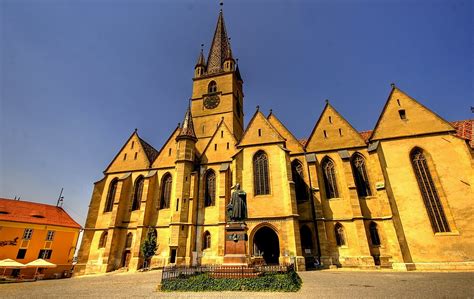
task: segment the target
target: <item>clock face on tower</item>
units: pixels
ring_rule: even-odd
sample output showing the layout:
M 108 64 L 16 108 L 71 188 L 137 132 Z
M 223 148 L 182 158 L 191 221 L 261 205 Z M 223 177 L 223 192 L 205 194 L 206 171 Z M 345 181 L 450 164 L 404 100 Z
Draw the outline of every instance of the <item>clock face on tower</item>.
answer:
M 209 109 L 213 109 L 217 107 L 219 105 L 220 101 L 219 96 L 215 95 L 209 95 L 211 96 L 207 96 L 204 100 L 204 104 L 205 108 Z

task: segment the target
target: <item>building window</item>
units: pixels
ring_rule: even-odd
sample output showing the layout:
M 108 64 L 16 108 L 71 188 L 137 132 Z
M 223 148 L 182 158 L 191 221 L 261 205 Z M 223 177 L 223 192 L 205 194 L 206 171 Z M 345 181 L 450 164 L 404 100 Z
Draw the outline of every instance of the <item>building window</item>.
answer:
M 125 248 L 130 248 L 132 247 L 133 235 L 130 231 L 127 235 L 126 239 Z
M 351 165 L 353 173 L 354 180 L 356 185 L 357 192 L 359 197 L 364 197 L 371 196 L 371 191 L 365 164 L 365 160 L 363 156 L 359 153 L 355 153 L 351 159 Z
M 269 178 L 268 159 L 266 154 L 262 151 L 258 151 L 255 155 L 253 159 L 253 163 L 254 169 L 253 168 L 254 180 L 254 194 L 259 195 L 270 194 Z
M 139 176 L 136 181 L 135 184 L 135 186 L 132 198 L 132 206 L 131 210 L 133 211 L 138 210 L 140 209 L 140 205 L 143 191 L 144 180 L 143 176 Z
M 434 232 L 450 232 L 450 228 L 447 221 L 444 210 L 442 205 L 426 159 L 422 150 L 416 147 L 411 153 L 410 156 L 412 164 L 419 187 L 432 227 Z
M 30 240 L 32 236 L 33 231 L 34 230 L 30 228 L 26 228 L 24 231 L 23 238 L 25 240 Z
M 375 222 L 371 222 L 369 226 L 370 237 L 371 239 L 372 245 L 376 246 L 380 246 L 381 244 L 380 238 L 378 232 L 377 225 Z
M 208 93 L 213 93 L 217 92 L 217 85 L 215 81 L 211 81 L 208 86 Z
M 165 174 L 165 175 L 162 180 L 161 197 L 160 205 L 160 209 L 164 209 L 169 208 L 170 204 L 171 193 L 172 183 L 172 179 L 171 175 L 169 173 Z
M 203 241 L 203 250 L 206 249 L 211 248 L 211 235 L 207 230 L 204 234 Z
M 108 232 L 106 231 L 104 231 L 101 235 L 100 240 L 99 238 L 99 243 L 98 248 L 105 248 L 106 246 L 108 236 Z
M 337 246 L 342 247 L 340 246 L 345 246 L 346 244 L 344 230 L 343 226 L 339 223 L 338 222 L 335 226 L 335 232 L 336 242 Z
M 52 254 L 52 250 L 50 249 L 41 249 L 39 252 L 38 258 L 40 259 L 44 259 L 45 260 L 50 259 Z
M 303 201 L 308 200 L 308 189 L 306 184 L 304 180 L 304 176 L 303 167 L 302 163 L 298 160 L 294 160 L 291 164 L 292 168 L 292 175 L 295 186 L 296 197 L 297 201 Z
M 55 231 L 48 231 L 47 234 L 46 241 L 53 241 L 54 237 Z
M 135 148 L 134 147 L 134 141 L 132 141 L 131 145 L 131 149 Z
M 135 152 L 134 156 L 134 160 L 137 160 L 138 152 Z
M 327 199 L 333 198 L 337 198 L 339 196 L 338 192 L 335 169 L 334 162 L 329 158 L 327 157 L 323 159 L 322 163 L 323 177 Z
M 25 258 L 27 249 L 19 249 L 19 251 L 18 251 L 16 259 L 23 259 Z
M 206 207 L 215 205 L 216 184 L 216 176 L 214 171 L 210 170 L 206 173 L 205 180 L 205 205 Z
M 123 160 L 126 160 L 127 156 L 126 152 L 123 157 Z
M 401 109 L 397 112 L 399 112 L 400 119 L 405 120 L 406 120 L 407 116 L 406 118 L 406 111 L 403 109 Z
M 106 203 L 104 208 L 104 212 L 108 212 L 112 211 L 115 197 L 118 181 L 118 179 L 116 178 L 112 180 L 112 181 L 110 184 L 109 189 L 106 200 Z

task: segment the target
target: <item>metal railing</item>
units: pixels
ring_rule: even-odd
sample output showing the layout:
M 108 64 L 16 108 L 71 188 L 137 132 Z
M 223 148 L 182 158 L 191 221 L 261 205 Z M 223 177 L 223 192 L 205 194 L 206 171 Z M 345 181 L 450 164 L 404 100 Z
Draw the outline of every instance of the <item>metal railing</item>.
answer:
M 286 273 L 289 271 L 294 270 L 293 264 L 285 264 L 281 265 L 270 265 L 248 266 L 237 266 L 215 265 L 189 266 L 165 266 L 162 271 L 162 281 L 170 279 L 182 278 L 186 278 L 197 275 L 206 273 L 218 278 L 241 278 L 258 276 L 264 274 Z

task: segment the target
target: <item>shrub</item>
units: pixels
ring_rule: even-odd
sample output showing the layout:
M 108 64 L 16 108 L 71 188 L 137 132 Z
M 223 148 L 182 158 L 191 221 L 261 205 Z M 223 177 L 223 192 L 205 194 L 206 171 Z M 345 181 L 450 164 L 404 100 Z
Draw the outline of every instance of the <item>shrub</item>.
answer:
M 295 292 L 300 289 L 302 282 L 296 271 L 289 271 L 288 273 L 278 274 L 266 274 L 262 276 L 250 278 L 213 278 L 207 274 L 201 274 L 184 278 L 179 278 L 169 279 L 162 281 L 161 288 L 162 291 L 188 291 L 192 292 L 207 291 L 268 291 L 291 292 Z

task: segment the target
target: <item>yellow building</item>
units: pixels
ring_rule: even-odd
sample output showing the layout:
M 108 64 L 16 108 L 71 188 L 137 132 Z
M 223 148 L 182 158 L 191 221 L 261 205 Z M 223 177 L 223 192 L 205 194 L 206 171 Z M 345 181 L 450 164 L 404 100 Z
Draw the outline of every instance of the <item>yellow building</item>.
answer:
M 123 267 L 135 270 L 143 265 L 140 247 L 149 232 L 156 234 L 159 246 L 151 266 L 209 264 L 223 263 L 224 250 L 225 208 L 230 196 L 232 186 L 238 182 L 247 193 L 249 251 L 253 260 L 262 259 L 269 263 L 296 262 L 300 270 L 318 260 L 325 266 L 372 268 L 377 266 L 401 269 L 474 269 L 473 150 L 469 143 L 472 138 L 472 120 L 451 124 L 393 85 L 384 108 L 373 131 L 358 132 L 327 102 L 308 139 L 298 141 L 272 111 L 266 117 L 258 108 L 245 129 L 243 118 L 243 81 L 237 64 L 233 57 L 221 10 L 207 60 L 202 50 L 198 57 L 193 80 L 192 99 L 182 124 L 175 129 L 160 150 L 156 150 L 134 132 L 105 170 L 103 179 L 95 183 L 77 267 L 79 273 L 107 272 Z
M 69 276 L 72 266 L 74 253 L 76 249 L 79 234 L 81 226 L 77 223 L 60 207 L 38 203 L 0 198 L 0 260 L 9 258 L 21 263 L 25 264 L 40 258 L 57 265 L 57 267 L 53 268 L 44 269 L 43 273 L 45 278 Z M 33 276 L 37 268 L 25 268 L 20 271 L 26 277 Z M 6 271 L 6 275 L 15 274 L 12 268 Z

